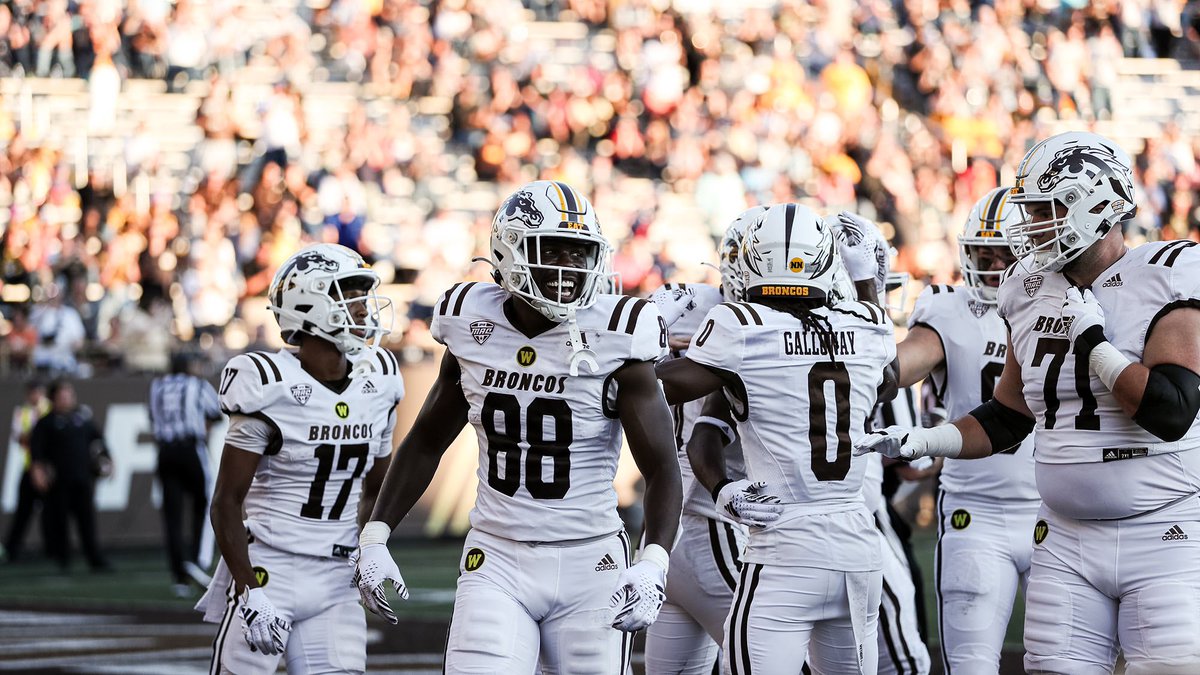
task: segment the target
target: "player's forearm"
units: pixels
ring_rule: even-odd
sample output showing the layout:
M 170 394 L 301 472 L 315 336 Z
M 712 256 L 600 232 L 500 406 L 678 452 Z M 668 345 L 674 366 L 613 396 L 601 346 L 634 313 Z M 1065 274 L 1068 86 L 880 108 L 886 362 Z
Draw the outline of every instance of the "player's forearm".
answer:
M 432 453 L 418 449 L 422 442 L 420 438 L 413 438 L 411 433 L 401 444 L 392 460 L 382 485 L 374 501 L 369 520 L 385 522 L 390 528 L 395 528 L 415 505 L 432 481 L 438 467 L 442 452 Z
M 962 449 L 956 459 L 978 459 L 990 456 L 993 452 L 991 440 L 981 424 L 974 416 L 968 414 L 952 422 L 962 436 Z
M 664 467 L 652 477 L 647 475 L 644 501 L 645 519 L 645 534 L 642 545 L 657 544 L 670 552 L 675 540 L 681 514 L 683 497 L 681 476 L 676 467 Z
M 1132 363 L 1122 371 L 1115 382 L 1111 392 L 1125 414 L 1131 418 L 1135 416 L 1141 406 L 1150 374 L 1150 370 L 1140 363 Z
M 210 515 L 216 542 L 223 558 L 236 584 L 235 588 L 238 592 L 247 587 L 255 588 L 259 586 L 250 561 L 248 551 L 247 531 L 242 520 L 242 502 L 223 497 L 219 493 L 213 497 Z
M 695 477 L 706 490 L 710 492 L 719 484 L 728 479 L 724 455 L 724 448 L 731 440 L 715 425 L 698 423 L 694 427 L 686 448 L 688 460 Z

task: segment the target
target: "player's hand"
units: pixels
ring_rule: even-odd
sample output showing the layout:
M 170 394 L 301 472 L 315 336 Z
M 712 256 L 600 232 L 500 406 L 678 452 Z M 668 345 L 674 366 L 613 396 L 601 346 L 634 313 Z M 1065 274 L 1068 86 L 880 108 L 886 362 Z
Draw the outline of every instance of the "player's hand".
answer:
M 882 288 L 889 270 L 888 243 L 876 225 L 871 221 L 855 214 L 844 211 L 837 215 L 835 227 L 840 255 L 852 281 L 875 280 L 877 288 Z
M 1105 316 L 1102 308 L 1090 289 L 1081 290 L 1073 286 L 1067 289 L 1062 308 L 1062 318 L 1068 327 L 1068 337 L 1073 345 L 1088 331 L 1098 327 L 1102 338 L 1103 331 L 1105 327 Z
M 775 496 L 763 493 L 766 483 L 762 481 L 754 482 L 745 479 L 731 482 L 723 486 L 717 494 L 716 505 L 718 510 L 729 515 L 737 522 L 748 525 L 763 527 L 778 519 L 782 513 L 783 509 L 779 499 Z
M 894 459 L 909 460 L 924 456 L 921 452 L 922 448 L 920 437 L 921 428 L 916 428 L 893 425 L 880 430 L 873 431 L 864 436 L 853 444 L 852 451 L 855 456 L 860 456 L 872 452 L 876 452 L 886 457 Z
M 618 579 L 617 587 L 610 600 L 610 607 L 617 611 L 611 625 L 622 632 L 634 632 L 645 628 L 655 621 L 665 599 L 665 585 L 669 555 L 662 547 L 652 544 L 646 548 L 638 562 L 622 572 Z
M 650 298 L 656 305 L 667 326 L 671 326 L 688 311 L 695 308 L 695 290 L 688 288 L 669 288 L 663 287 L 653 293 Z
M 291 630 L 291 626 L 277 615 L 276 609 L 262 588 L 247 588 L 241 596 L 241 606 L 239 611 L 243 624 L 244 637 L 252 651 L 258 651 L 270 655 L 281 654 L 284 650 L 284 634 Z
M 394 625 L 398 623 L 398 618 L 387 601 L 384 583 L 390 580 L 394 589 L 402 600 L 408 599 L 409 593 L 402 576 L 385 543 L 371 543 L 360 546 L 351 556 L 351 562 L 355 567 L 353 579 L 359 591 L 362 605 L 370 611 L 384 618 Z

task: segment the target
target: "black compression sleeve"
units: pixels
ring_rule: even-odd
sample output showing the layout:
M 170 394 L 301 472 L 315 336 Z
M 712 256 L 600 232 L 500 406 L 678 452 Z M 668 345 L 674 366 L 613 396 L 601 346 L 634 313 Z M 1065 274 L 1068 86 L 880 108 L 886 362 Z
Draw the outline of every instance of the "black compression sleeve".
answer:
M 980 423 L 991 442 L 993 454 L 1006 451 L 1019 445 L 1034 429 L 1035 420 L 992 399 L 977 407 L 969 413 Z
M 1185 435 L 1195 421 L 1200 408 L 1200 376 L 1189 369 L 1175 364 L 1161 364 L 1151 368 L 1141 402 L 1133 418 L 1139 426 L 1167 442 L 1177 441 Z

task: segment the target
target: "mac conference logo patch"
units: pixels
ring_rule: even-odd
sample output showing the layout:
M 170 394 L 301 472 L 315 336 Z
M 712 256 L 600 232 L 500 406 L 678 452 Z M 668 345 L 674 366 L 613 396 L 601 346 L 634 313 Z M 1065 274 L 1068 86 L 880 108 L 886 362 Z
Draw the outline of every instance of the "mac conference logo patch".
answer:
M 312 387 L 307 384 L 298 384 L 291 387 L 290 390 L 291 394 L 298 404 L 302 405 L 306 405 L 312 393 Z
M 1028 296 L 1032 298 L 1042 286 L 1043 280 L 1043 276 L 1039 274 L 1028 276 L 1024 281 L 1024 287 Z
M 523 367 L 528 367 L 533 365 L 537 358 L 535 350 L 530 346 L 523 346 L 517 351 L 516 358 L 517 363 Z
M 479 345 L 483 345 L 493 333 L 495 326 L 494 322 L 483 320 L 471 322 L 469 327 L 473 338 Z

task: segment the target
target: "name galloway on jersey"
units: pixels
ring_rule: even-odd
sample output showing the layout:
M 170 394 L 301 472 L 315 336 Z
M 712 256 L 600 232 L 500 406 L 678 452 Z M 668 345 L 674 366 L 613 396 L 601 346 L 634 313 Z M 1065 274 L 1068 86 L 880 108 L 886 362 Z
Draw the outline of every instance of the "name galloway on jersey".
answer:
M 786 356 L 799 356 L 828 355 L 832 353 L 837 356 L 858 354 L 855 350 L 855 333 L 851 331 L 836 331 L 827 335 L 805 331 L 782 331 L 781 353 Z

